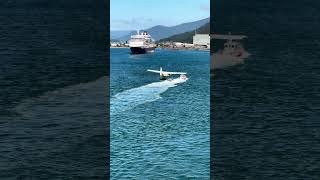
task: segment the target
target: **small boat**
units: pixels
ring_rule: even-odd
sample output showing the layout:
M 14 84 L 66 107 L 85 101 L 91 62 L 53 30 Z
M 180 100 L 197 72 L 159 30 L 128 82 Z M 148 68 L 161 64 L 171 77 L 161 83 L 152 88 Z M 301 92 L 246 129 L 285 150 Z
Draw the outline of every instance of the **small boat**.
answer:
M 182 74 L 181 74 L 179 78 L 183 80 L 187 80 L 188 79 L 186 75 Z

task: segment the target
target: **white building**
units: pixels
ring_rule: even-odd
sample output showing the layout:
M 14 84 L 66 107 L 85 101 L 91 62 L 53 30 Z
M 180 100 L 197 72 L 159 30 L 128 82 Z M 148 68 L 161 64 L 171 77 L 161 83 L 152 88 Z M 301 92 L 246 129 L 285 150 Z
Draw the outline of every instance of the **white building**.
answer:
M 184 46 L 187 47 L 194 47 L 194 44 L 186 43 L 184 43 Z
M 115 42 L 110 42 L 111 47 L 116 47 L 120 44 L 119 43 Z
M 184 43 L 180 42 L 174 42 L 174 45 L 178 47 L 183 47 L 184 45 Z
M 210 48 L 210 38 L 209 34 L 195 34 L 193 37 L 193 44 L 196 45 L 205 46 L 209 48 Z

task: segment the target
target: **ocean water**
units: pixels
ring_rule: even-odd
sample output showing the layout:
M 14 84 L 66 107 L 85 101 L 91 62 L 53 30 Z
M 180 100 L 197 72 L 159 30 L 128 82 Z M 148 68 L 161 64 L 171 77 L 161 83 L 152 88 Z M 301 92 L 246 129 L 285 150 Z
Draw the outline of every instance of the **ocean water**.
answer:
M 110 49 L 110 118 L 111 140 L 110 149 L 111 167 L 111 179 L 208 179 L 210 170 L 210 93 L 210 68 L 210 51 L 180 51 L 157 49 L 154 53 L 139 55 L 131 55 L 128 48 L 123 49 Z M 176 84 L 166 81 L 160 81 L 158 74 L 147 72 L 146 69 L 159 69 L 161 66 L 164 70 L 186 72 L 189 78 L 186 82 L 181 81 Z
M 228 0 L 212 2 L 212 16 L 214 21 L 211 31 L 218 33 L 246 34 L 248 38 L 244 43 L 246 48 L 251 55 L 244 64 L 223 70 L 215 71 L 211 82 L 212 104 L 212 117 L 211 122 L 212 128 L 212 178 L 217 179 L 319 179 L 320 155 L 320 120 L 320 103 L 319 99 L 320 81 L 320 46 L 319 1 L 256 1 L 252 0 L 242 1 Z M 213 43 L 212 47 L 216 48 Z
M 105 30 L 98 25 L 101 19 L 94 16 L 99 14 L 99 10 L 93 11 L 88 8 L 67 7 L 59 8 L 32 6 L 0 8 L 0 30 L 1 34 L 0 49 L 0 132 L 0 179 L 101 179 L 107 177 L 107 154 L 108 136 L 106 123 L 107 111 L 107 94 L 108 82 L 106 76 L 107 65 L 106 67 L 105 37 L 96 38 Z M 95 29 L 95 34 L 91 31 Z

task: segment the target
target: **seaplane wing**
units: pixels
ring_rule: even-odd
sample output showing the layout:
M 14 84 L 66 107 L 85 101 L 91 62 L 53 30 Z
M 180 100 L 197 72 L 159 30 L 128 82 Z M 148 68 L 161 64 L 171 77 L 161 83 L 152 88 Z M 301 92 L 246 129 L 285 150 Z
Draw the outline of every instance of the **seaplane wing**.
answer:
M 150 70 L 148 69 L 147 71 L 156 73 L 160 73 L 160 71 L 156 70 Z
M 183 75 L 188 74 L 184 72 L 170 72 L 162 71 L 165 73 L 172 75 L 178 74 Z
M 152 70 L 148 69 L 147 71 L 149 72 L 160 73 L 171 75 L 175 75 L 179 74 L 182 75 L 180 74 L 184 75 L 188 73 L 183 72 L 172 72 L 164 71 Z

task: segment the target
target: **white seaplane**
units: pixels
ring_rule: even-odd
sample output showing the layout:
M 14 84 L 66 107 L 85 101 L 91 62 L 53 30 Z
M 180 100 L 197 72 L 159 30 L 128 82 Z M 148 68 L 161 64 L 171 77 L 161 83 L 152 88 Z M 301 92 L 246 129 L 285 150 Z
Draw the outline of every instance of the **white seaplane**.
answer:
M 187 73 L 183 72 L 170 72 L 164 71 L 163 72 L 162 67 L 160 67 L 160 70 L 151 70 L 149 69 L 146 71 L 150 72 L 159 73 L 160 77 L 160 80 L 171 80 L 173 79 L 169 79 L 170 75 L 180 75 L 179 79 L 182 80 L 187 80 L 188 78 L 186 76 Z

